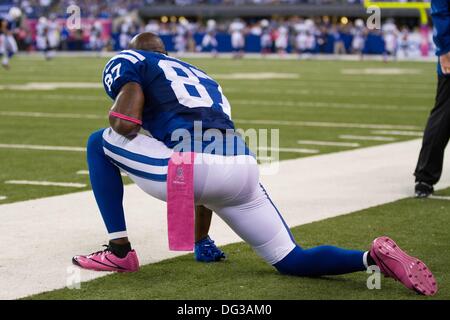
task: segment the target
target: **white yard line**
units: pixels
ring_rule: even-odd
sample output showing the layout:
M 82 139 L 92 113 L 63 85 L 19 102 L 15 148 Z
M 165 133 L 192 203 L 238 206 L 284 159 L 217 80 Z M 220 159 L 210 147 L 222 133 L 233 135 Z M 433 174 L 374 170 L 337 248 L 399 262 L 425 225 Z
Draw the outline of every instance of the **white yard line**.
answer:
M 281 171 L 276 175 L 262 177 L 262 181 L 287 223 L 291 227 L 350 213 L 412 196 L 414 183 L 412 175 L 421 145 L 420 139 L 410 141 L 279 162 Z M 107 238 L 105 230 L 91 191 L 1 205 L 0 243 L 12 243 L 2 248 L 0 268 L 0 299 L 13 299 L 66 286 L 67 279 L 75 273 L 70 261 L 73 255 L 87 253 L 97 249 Z M 166 207 L 164 203 L 148 196 L 134 185 L 125 186 L 125 207 L 129 232 L 142 264 L 152 263 L 183 254 L 179 252 L 169 252 L 167 242 Z M 220 218 L 214 216 L 210 233 L 219 245 L 241 241 Z M 84 281 L 104 276 L 104 273 L 81 271 L 80 278 Z M 450 174 L 445 170 L 437 189 L 450 187 Z M 450 150 L 446 151 L 445 169 L 450 166 Z
M 390 130 L 375 130 L 370 133 L 374 134 L 389 135 L 404 136 L 408 136 L 419 137 L 423 136 L 423 132 L 417 131 L 408 131 Z
M 402 98 L 406 97 L 411 98 L 420 98 L 429 99 L 433 97 L 433 93 L 413 93 L 395 92 L 371 91 L 360 90 L 349 92 L 346 90 L 320 90 L 308 88 L 286 89 L 272 89 L 268 88 L 250 89 L 247 86 L 243 87 L 232 87 L 228 86 L 225 90 L 225 94 L 231 93 L 256 94 L 260 97 L 263 95 L 272 95 L 277 94 L 288 95 L 292 95 L 296 96 L 301 95 L 331 96 L 336 97 L 336 96 L 349 97 L 397 97 Z M 383 89 L 387 89 L 384 86 Z
M 88 185 L 80 183 L 60 182 L 40 181 L 17 180 L 9 180 L 4 182 L 5 184 L 22 185 L 44 186 L 46 186 L 65 187 L 74 188 L 83 188 L 87 186 Z
M 450 201 L 450 196 L 445 196 L 431 195 L 429 198 L 429 199 L 442 200 Z
M 98 96 L 86 95 L 73 95 L 51 94 L 42 94 L 38 95 L 34 94 L 25 94 L 27 95 L 21 94 L 8 93 L 6 94 L 0 94 L 1 99 L 11 99 L 32 100 L 37 100 L 35 99 L 44 100 L 66 100 L 89 101 L 108 101 L 107 97 L 102 95 Z
M 387 111 L 391 110 L 420 111 L 428 110 L 430 106 L 410 106 L 390 105 L 384 104 L 380 105 L 372 104 L 339 103 L 327 102 L 298 101 L 292 101 L 288 100 L 282 101 L 254 100 L 230 100 L 231 103 L 235 105 L 252 106 L 269 106 L 274 107 L 278 106 L 285 107 L 310 108 L 319 108 L 342 109 L 350 109 L 373 110 L 383 110 Z
M 68 119 L 107 119 L 107 115 L 85 114 L 63 113 L 57 113 L 35 112 L 30 112 L 8 111 L 0 111 L 0 116 L 20 117 L 39 118 L 45 118 Z
M 297 153 L 312 154 L 316 154 L 320 152 L 321 151 L 313 149 L 295 148 L 280 148 L 262 147 L 258 147 L 258 151 L 269 151 L 273 153 L 274 152 L 286 152 Z
M 277 160 L 272 157 L 268 156 L 258 156 L 257 159 L 258 160 L 262 162 L 271 162 L 275 160 Z
M 0 148 L 5 149 L 15 149 L 32 150 L 53 151 L 60 151 L 79 152 L 84 152 L 87 150 L 83 147 L 59 146 L 34 145 L 16 144 L 0 144 Z
M 40 90 L 44 91 L 62 89 L 99 89 L 103 88 L 102 83 L 96 82 L 36 82 L 30 82 L 28 83 L 20 84 L 0 85 L 0 90 L 21 90 L 25 91 L 34 90 Z
M 331 122 L 300 121 L 279 120 L 247 119 L 232 119 L 236 123 L 262 125 L 283 125 L 288 126 L 311 127 L 345 128 L 377 129 L 387 129 L 410 130 L 421 130 L 421 128 L 417 126 L 407 125 L 374 124 L 351 123 Z M 106 119 L 106 115 L 86 114 L 62 113 L 32 112 L 10 111 L 0 111 L 0 116 L 22 117 L 39 118 L 48 118 L 71 119 Z
M 87 170 L 80 170 L 75 173 L 78 175 L 89 175 L 89 171 Z M 127 176 L 125 173 L 121 172 L 122 177 L 123 176 Z
M 264 80 L 285 79 L 295 79 L 299 78 L 299 74 L 295 73 L 289 73 L 267 72 L 257 72 L 255 73 L 247 72 L 245 73 L 234 73 L 218 74 L 214 74 L 210 75 L 213 79 L 222 80 L 226 79 L 229 80 Z
M 326 141 L 306 140 L 298 140 L 297 143 L 303 145 L 308 145 L 327 146 L 347 147 L 358 147 L 361 145 L 358 143 L 342 142 Z
M 340 135 L 339 137 L 340 139 L 355 140 L 374 141 L 384 141 L 389 142 L 394 141 L 397 139 L 392 137 L 376 136 L 370 136 L 350 135 Z
M 341 128 L 375 129 L 388 129 L 411 130 L 420 130 L 420 128 L 416 126 L 406 125 L 375 124 L 350 123 L 332 122 L 299 121 L 279 120 L 255 120 L 237 119 L 232 120 L 237 123 L 245 124 L 266 125 L 283 125 L 288 126 L 311 127 Z

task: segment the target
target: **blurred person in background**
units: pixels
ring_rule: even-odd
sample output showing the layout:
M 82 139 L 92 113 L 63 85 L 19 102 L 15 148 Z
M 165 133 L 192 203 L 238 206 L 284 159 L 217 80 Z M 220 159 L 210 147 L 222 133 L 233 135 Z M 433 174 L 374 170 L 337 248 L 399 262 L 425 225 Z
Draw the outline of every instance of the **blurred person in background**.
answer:
M 401 30 L 399 37 L 399 55 L 404 58 L 407 58 L 409 55 L 409 49 L 410 45 L 409 36 L 409 30 L 405 25 Z
M 90 48 L 91 50 L 99 52 L 103 50 L 105 44 L 102 38 L 103 30 L 103 26 L 101 22 L 102 21 L 95 21 L 90 30 L 89 40 Z
M 1 63 L 3 68 L 8 69 L 10 68 L 9 62 L 13 55 L 17 54 L 18 48 L 17 43 L 14 34 L 18 28 L 19 20 L 22 16 L 22 11 L 16 7 L 12 7 L 6 15 L 0 16 L 0 56 L 2 60 Z
M 160 33 L 160 28 L 159 23 L 155 20 L 149 20 L 147 24 L 145 25 L 144 30 L 145 32 L 149 32 L 153 33 L 157 35 Z
M 48 57 L 48 50 L 49 48 L 47 35 L 48 33 L 48 21 L 46 17 L 43 16 L 39 18 L 36 28 L 36 44 L 37 50 L 43 52 L 46 58 Z
M 365 38 L 366 34 L 364 22 L 362 19 L 356 19 L 353 28 L 351 29 L 351 33 L 353 37 L 352 42 L 352 53 L 357 54 L 359 55 L 362 60 L 363 58 L 363 52 L 365 45 Z
M 269 21 L 266 19 L 264 19 L 260 21 L 261 34 L 260 41 L 261 50 L 261 54 L 264 55 L 268 54 L 272 52 L 273 42 L 271 30 Z
M 246 26 L 244 22 L 240 19 L 236 19 L 230 24 L 229 28 L 229 32 L 231 35 L 231 43 L 234 55 L 234 58 L 242 58 L 244 54 L 245 42 L 245 34 L 244 36 Z
M 338 55 L 347 53 L 345 47 L 341 32 L 341 28 L 338 26 L 333 26 L 331 30 L 333 30 L 331 32 L 334 39 L 334 54 Z
M 200 51 L 208 50 L 212 53 L 213 57 L 217 57 L 217 52 L 218 42 L 216 36 L 216 21 L 211 19 L 207 21 L 205 36 L 204 34 L 201 45 L 201 49 Z
M 128 45 L 132 38 L 135 33 L 137 33 L 133 20 L 133 18 L 129 16 L 126 16 L 122 24 L 120 26 L 119 45 L 121 49 L 122 50 L 127 49 Z
M 391 57 L 395 60 L 397 58 L 398 40 L 398 30 L 392 19 L 390 19 L 386 21 L 386 22 L 382 27 L 383 38 L 385 46 L 383 57 L 384 61 L 387 62 L 389 57 Z
M 48 20 L 47 29 L 47 38 L 48 48 L 46 57 L 48 61 L 49 60 L 55 57 L 56 53 L 56 51 L 59 47 L 60 43 L 60 35 L 61 29 L 57 20 L 57 16 L 55 14 L 51 14 L 53 15 L 50 15 L 50 19 Z
M 188 31 L 186 25 L 180 24 L 176 26 L 176 35 L 173 40 L 174 42 L 174 46 L 175 50 L 178 54 L 182 54 L 186 52 L 187 51 L 188 43 L 187 35 Z
M 281 21 L 277 29 L 275 42 L 275 46 L 278 54 L 283 55 L 287 53 L 287 49 L 289 42 L 289 31 L 288 26 L 287 26 L 285 21 Z

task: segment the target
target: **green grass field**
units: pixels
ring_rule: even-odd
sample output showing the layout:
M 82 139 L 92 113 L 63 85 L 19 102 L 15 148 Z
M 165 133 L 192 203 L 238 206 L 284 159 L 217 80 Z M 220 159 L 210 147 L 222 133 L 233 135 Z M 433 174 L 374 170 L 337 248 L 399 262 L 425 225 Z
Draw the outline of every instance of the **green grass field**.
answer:
M 379 144 L 387 141 L 356 141 L 339 139 L 339 135 L 381 135 L 369 126 L 360 125 L 385 125 L 394 126 L 389 131 L 409 131 L 420 134 L 434 99 L 435 83 L 435 66 L 429 63 L 336 62 L 332 61 L 289 61 L 192 59 L 191 62 L 202 68 L 209 74 L 220 76 L 231 74 L 283 73 L 298 75 L 297 79 L 280 79 L 254 80 L 224 79 L 219 81 L 232 106 L 232 114 L 238 128 L 275 128 L 280 130 L 280 147 L 317 149 L 321 154 L 349 149 L 348 147 L 298 145 L 297 140 L 338 141 L 356 143 L 363 147 Z M 101 74 L 107 58 L 60 58 L 48 63 L 37 57 L 17 57 L 8 73 L 0 69 L 0 144 L 15 144 L 84 147 L 89 134 L 95 130 L 108 125 L 106 114 L 112 103 L 101 88 L 41 90 L 23 89 L 24 85 L 32 83 L 48 84 L 55 83 L 60 84 L 78 82 L 101 86 Z M 0 203 L 5 203 L 72 192 L 73 188 L 9 185 L 2 182 L 12 180 L 88 183 L 87 175 L 77 175 L 77 171 L 86 169 L 84 152 L 72 152 L 27 150 L 0 148 L 1 169 L 0 174 L 0 196 L 8 197 Z M 344 72 L 382 68 L 416 73 L 404 75 L 349 75 Z M 287 159 L 306 156 L 311 154 L 281 152 L 280 159 Z M 416 138 L 416 136 L 386 135 L 398 141 Z M 94 116 L 93 119 L 75 118 L 79 115 Z M 297 121 L 307 121 L 309 125 L 294 123 Z M 257 120 L 262 124 L 246 123 Z M 276 122 L 264 125 L 265 121 Z
M 280 129 L 280 147 L 316 149 L 321 154 L 366 147 L 379 144 L 418 138 L 433 103 L 436 81 L 434 64 L 406 62 L 385 63 L 372 61 L 355 62 L 270 60 L 190 59 L 189 61 L 218 79 L 232 106 L 232 114 L 237 126 L 244 129 L 255 128 Z M 88 177 L 76 173 L 86 169 L 85 153 L 81 151 L 56 151 L 17 149 L 11 145 L 30 145 L 82 147 L 91 132 L 107 125 L 106 115 L 111 103 L 101 87 L 101 73 L 107 58 L 61 58 L 48 62 L 38 57 L 23 57 L 14 59 L 10 72 L 0 70 L 0 197 L 1 204 L 85 190 L 89 189 Z M 193 262 L 192 254 L 146 266 L 137 274 L 107 276 L 82 285 L 82 290 L 60 290 L 33 296 L 37 299 L 101 299 L 105 298 L 146 299 L 220 299 L 412 299 L 419 298 L 391 280 L 382 280 L 382 290 L 368 290 L 365 285 L 367 277 L 365 273 L 319 279 L 304 279 L 281 276 L 263 262 L 244 244 L 235 244 L 224 247 L 230 258 L 222 263 L 205 265 Z M 302 246 L 307 247 L 325 243 L 364 250 L 375 236 L 385 234 L 392 236 L 406 249 L 425 260 L 436 275 L 442 291 L 435 298 L 450 299 L 450 260 L 446 251 L 450 238 L 448 227 L 450 221 L 449 202 L 437 200 L 418 201 L 413 199 L 407 199 L 398 202 L 331 219 L 293 228 L 294 234 Z M 21 180 L 81 183 L 87 184 L 86 188 L 68 188 L 5 184 L 9 180 Z M 358 147 L 299 145 L 298 140 L 310 140 L 358 143 Z M 378 141 L 343 139 L 345 135 L 389 137 L 392 141 Z M 286 74 L 294 79 L 258 79 L 261 73 Z M 45 84 L 69 84 L 66 88 L 48 90 L 38 89 L 34 83 Z M 312 155 L 298 152 L 281 152 L 280 159 L 290 159 Z M 87 83 L 93 86 L 84 88 L 71 88 L 70 83 Z M 242 74 L 254 74 L 257 80 L 241 79 Z M 450 195 L 447 189 L 440 194 Z
M 136 274 L 117 274 L 81 284 L 81 290 L 63 289 L 30 297 L 34 299 L 178 299 L 182 300 L 199 299 L 402 299 L 450 299 L 450 257 L 447 253 L 450 237 L 447 226 L 449 221 L 448 201 L 407 199 L 394 203 L 298 227 L 292 229 L 294 236 L 302 247 L 310 247 L 326 243 L 343 247 L 367 250 L 369 243 L 380 234 L 387 234 L 393 237 L 401 246 L 412 254 L 422 258 L 433 271 L 440 287 L 439 293 L 433 297 L 425 297 L 417 295 L 390 279 L 381 278 L 381 289 L 369 290 L 366 286 L 368 274 L 360 273 L 340 276 L 317 278 L 300 278 L 280 275 L 263 261 L 244 243 L 229 245 L 223 248 L 230 257 L 223 263 L 203 264 L 195 262 L 192 254 L 145 266 Z

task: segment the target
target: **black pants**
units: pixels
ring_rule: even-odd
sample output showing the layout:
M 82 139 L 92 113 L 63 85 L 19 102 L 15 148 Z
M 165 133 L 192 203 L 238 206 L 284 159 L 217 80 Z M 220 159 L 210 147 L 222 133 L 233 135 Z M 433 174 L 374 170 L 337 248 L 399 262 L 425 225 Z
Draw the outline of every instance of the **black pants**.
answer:
M 436 96 L 435 105 L 430 114 L 424 133 L 423 142 L 415 172 L 416 181 L 422 181 L 433 185 L 437 183 L 441 177 L 444 157 L 444 152 L 450 137 L 450 78 L 439 76 Z

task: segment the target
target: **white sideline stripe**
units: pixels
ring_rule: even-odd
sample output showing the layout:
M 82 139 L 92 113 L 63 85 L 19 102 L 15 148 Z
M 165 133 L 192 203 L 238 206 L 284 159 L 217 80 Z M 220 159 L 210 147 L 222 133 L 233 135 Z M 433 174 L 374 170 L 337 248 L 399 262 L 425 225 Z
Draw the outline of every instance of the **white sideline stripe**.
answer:
M 284 125 L 289 126 L 312 127 L 344 128 L 378 129 L 388 129 L 411 130 L 421 130 L 419 126 L 405 125 L 373 124 L 348 123 L 330 122 L 299 121 L 279 120 L 261 120 L 233 119 L 234 123 L 267 125 Z M 29 112 L 11 111 L 0 111 L 0 116 L 27 117 L 45 118 L 76 119 L 106 119 L 106 114 L 105 116 L 93 114 L 84 114 L 62 113 Z
M 275 95 L 273 94 L 292 95 L 296 96 L 303 95 L 329 96 L 356 97 L 379 97 L 422 98 L 432 98 L 433 93 L 406 93 L 384 92 L 373 92 L 369 91 L 359 90 L 352 92 L 348 92 L 345 90 L 325 90 L 297 89 L 298 90 L 290 89 L 271 89 L 267 88 L 251 89 L 247 87 L 227 87 L 225 91 L 227 94 L 231 92 L 238 92 L 243 94 L 247 94 L 251 93 L 260 95 Z M 410 110 L 421 110 L 424 108 L 417 109 L 414 107 L 411 109 L 408 107 L 401 107 L 401 108 Z
M 80 170 L 75 173 L 78 175 L 89 175 L 89 171 L 87 170 Z M 121 172 L 121 175 L 125 177 L 126 176 L 127 176 L 125 173 Z
M 442 196 L 433 195 L 429 196 L 429 199 L 440 200 L 445 200 L 450 201 L 450 196 Z
M 0 196 L 0 201 L 7 199 L 7 197 L 5 196 Z
M 276 160 L 272 157 L 268 156 L 257 156 L 257 160 L 264 162 L 270 162 L 274 160 Z
M 106 115 L 102 116 L 93 114 L 84 114 L 62 113 L 56 113 L 34 112 L 29 112 L 9 111 L 0 111 L 0 116 L 22 117 L 39 118 L 47 118 L 70 119 L 106 119 L 107 117 Z
M 213 79 L 224 80 L 264 80 L 285 79 L 298 79 L 300 74 L 292 73 L 285 73 L 263 72 L 257 72 L 255 73 L 240 73 L 218 74 L 214 74 L 210 75 Z
M 85 152 L 87 148 L 81 147 L 59 146 L 34 145 L 11 144 L 0 144 L 0 148 L 7 149 L 16 149 L 33 150 L 54 151 L 61 151 L 80 152 Z
M 269 151 L 273 153 L 274 152 L 286 152 L 299 153 L 312 154 L 316 154 L 320 152 L 321 151 L 313 149 L 293 148 L 280 148 L 262 147 L 258 147 L 258 151 Z
M 86 152 L 86 148 L 82 147 L 58 146 L 34 145 L 8 144 L 0 144 L 0 148 L 9 149 L 39 150 L 48 151 L 59 151 L 82 152 Z M 297 148 L 275 148 L 259 147 L 258 150 L 263 150 L 275 152 L 283 152 L 306 153 L 312 154 L 320 152 L 318 150 Z M 150 166 L 152 173 L 159 174 L 166 174 L 167 167 Z M 107 150 L 105 150 L 105 153 L 113 157 L 117 157 L 117 160 L 124 160 L 119 156 L 111 153 Z M 140 163 L 136 163 L 136 165 L 141 165 Z M 134 163 L 132 160 L 127 160 L 129 161 Z M 143 164 L 142 165 L 147 167 L 148 166 Z M 165 168 L 165 170 L 162 169 Z
M 41 101 L 50 100 L 65 100 L 88 101 L 100 101 L 104 102 L 109 100 L 102 96 L 84 95 L 66 95 L 52 94 L 30 95 L 29 94 L 25 95 L 11 93 L 1 95 L 1 98 L 10 99 L 14 99 L 29 100 L 36 101 L 37 98 Z
M 368 124 L 350 123 L 328 122 L 301 121 L 277 120 L 254 120 L 234 119 L 233 121 L 237 123 L 248 124 L 271 125 L 279 125 L 307 127 L 316 127 L 339 128 L 350 128 L 373 129 L 398 129 L 413 130 L 420 129 L 419 127 L 410 125 L 400 125 L 378 124 Z
M 423 132 L 415 131 L 405 131 L 391 130 L 393 131 L 387 130 L 376 130 L 371 132 L 374 134 L 389 135 L 408 136 L 421 137 L 423 136 Z
M 375 141 L 396 141 L 396 139 L 392 137 L 374 136 L 368 136 L 350 135 L 340 135 L 339 137 L 340 139 L 355 140 Z
M 27 91 L 31 90 L 48 91 L 59 89 L 96 89 L 103 88 L 103 85 L 100 83 L 94 83 L 72 82 L 49 83 L 43 82 L 30 82 L 28 83 L 22 84 L 0 85 L 0 90 L 16 90 Z
M 413 180 L 411 175 L 416 164 L 417 155 L 421 145 L 420 139 L 401 142 L 279 162 L 279 174 L 262 177 L 262 181 L 289 226 L 293 227 L 366 209 L 413 196 Z M 8 243 L 19 235 L 21 240 L 1 249 L 0 299 L 15 299 L 43 292 L 65 287 L 72 255 L 91 252 L 108 237 L 91 191 L 85 191 L 58 196 L 0 205 L 0 243 Z M 172 252 L 168 251 L 166 204 L 146 195 L 135 185 L 126 185 L 124 203 L 127 219 L 128 232 L 138 253 L 142 265 L 156 262 L 184 254 L 184 252 Z M 211 232 L 218 246 L 242 241 L 222 220 L 216 217 L 211 226 Z M 450 152 L 447 148 L 445 158 L 443 175 L 436 189 L 440 190 L 450 186 Z M 87 281 L 106 275 L 92 271 L 80 270 L 80 281 Z
M 297 142 L 298 144 L 307 145 L 329 146 L 349 147 L 359 147 L 360 145 L 359 143 L 341 142 L 325 141 L 305 140 L 298 140 Z
M 46 186 L 69 187 L 78 188 L 82 188 L 86 187 L 86 184 L 78 183 L 55 182 L 43 181 L 37 181 L 17 180 L 9 180 L 4 182 L 5 184 L 24 185 Z
M 290 100 L 280 101 L 256 100 L 230 100 L 232 104 L 251 106 L 273 106 L 271 107 L 280 106 L 306 108 L 323 108 L 346 109 L 352 109 L 375 110 L 416 110 L 421 111 L 430 109 L 426 106 L 411 106 L 407 107 L 395 105 L 387 105 L 365 104 L 344 103 L 322 102 L 300 101 L 288 101 Z

